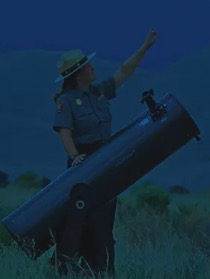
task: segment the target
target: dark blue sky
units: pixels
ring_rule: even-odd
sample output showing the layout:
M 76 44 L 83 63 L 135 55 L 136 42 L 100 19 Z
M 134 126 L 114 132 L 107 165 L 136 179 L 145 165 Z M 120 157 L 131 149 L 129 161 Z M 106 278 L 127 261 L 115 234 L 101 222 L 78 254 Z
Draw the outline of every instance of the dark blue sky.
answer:
M 62 0 L 58 1 L 40 0 L 33 1 L 27 0 L 9 0 L 1 3 L 0 20 L 1 40 L 0 47 L 0 51 L 36 49 L 55 50 L 64 50 L 78 47 L 87 52 L 96 51 L 98 55 L 108 59 L 120 60 L 125 59 L 142 44 L 145 37 L 150 27 L 155 28 L 159 33 L 158 41 L 147 56 L 143 63 L 145 67 L 155 67 L 164 66 L 181 58 L 204 46 L 210 46 L 210 0 L 149 0 L 145 1 L 135 0 L 116 0 L 100 0 L 78 1 Z

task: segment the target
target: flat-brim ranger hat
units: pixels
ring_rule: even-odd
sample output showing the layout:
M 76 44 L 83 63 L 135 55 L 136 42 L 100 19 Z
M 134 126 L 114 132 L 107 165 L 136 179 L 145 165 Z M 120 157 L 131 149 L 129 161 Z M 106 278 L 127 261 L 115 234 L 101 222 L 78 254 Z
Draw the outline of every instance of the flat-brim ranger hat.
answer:
M 74 49 L 74 50 L 67 51 L 63 53 L 60 60 L 57 65 L 59 69 L 60 75 L 55 81 L 56 82 L 62 81 L 63 80 L 71 75 L 78 70 L 87 63 L 95 56 L 96 52 L 86 56 L 82 51 L 78 49 Z

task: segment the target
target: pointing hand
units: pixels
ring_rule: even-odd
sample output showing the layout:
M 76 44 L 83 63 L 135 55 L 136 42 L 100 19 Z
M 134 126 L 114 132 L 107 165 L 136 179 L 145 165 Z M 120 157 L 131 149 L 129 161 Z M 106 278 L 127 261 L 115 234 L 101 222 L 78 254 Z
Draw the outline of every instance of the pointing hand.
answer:
M 150 29 L 150 30 L 147 35 L 144 42 L 144 47 L 145 45 L 146 49 L 148 49 L 156 42 L 158 35 L 158 34 L 154 29 Z

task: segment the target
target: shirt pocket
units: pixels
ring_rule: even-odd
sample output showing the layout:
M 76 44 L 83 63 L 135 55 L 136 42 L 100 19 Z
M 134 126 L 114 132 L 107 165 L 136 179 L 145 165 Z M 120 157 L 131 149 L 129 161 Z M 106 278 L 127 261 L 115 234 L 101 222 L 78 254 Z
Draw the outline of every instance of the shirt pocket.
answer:
M 94 130 L 98 128 L 98 119 L 95 114 L 92 107 L 88 103 L 84 103 L 81 105 L 76 107 L 75 110 L 75 122 L 74 120 L 75 129 L 77 133 L 78 137 L 82 137 L 83 135 L 92 134 L 94 133 Z
M 75 116 L 75 118 L 78 119 L 85 119 L 93 114 L 94 114 L 94 112 L 91 106 L 87 105 L 88 104 L 84 104 L 82 105 L 77 107 L 75 113 L 76 111 Z

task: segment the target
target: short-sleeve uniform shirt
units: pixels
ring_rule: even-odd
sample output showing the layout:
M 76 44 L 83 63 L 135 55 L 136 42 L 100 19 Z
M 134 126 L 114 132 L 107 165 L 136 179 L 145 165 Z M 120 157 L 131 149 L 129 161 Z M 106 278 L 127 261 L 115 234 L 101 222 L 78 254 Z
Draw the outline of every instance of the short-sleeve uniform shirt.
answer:
M 111 123 L 112 117 L 110 111 L 110 107 L 109 100 L 116 97 L 116 89 L 115 82 L 113 77 L 112 77 L 95 85 L 91 85 L 88 92 L 82 92 L 77 90 L 66 91 L 56 99 L 56 108 L 53 126 L 54 131 L 59 131 L 60 128 L 67 128 L 72 130 L 72 133 L 75 144 L 85 144 L 94 142 L 98 140 L 107 140 L 111 135 Z

